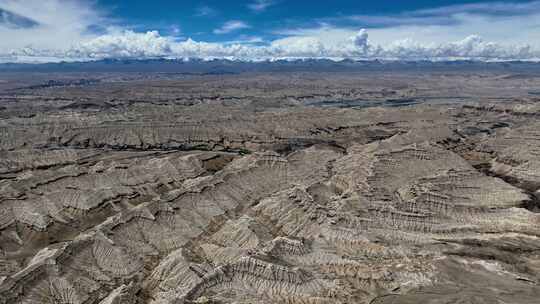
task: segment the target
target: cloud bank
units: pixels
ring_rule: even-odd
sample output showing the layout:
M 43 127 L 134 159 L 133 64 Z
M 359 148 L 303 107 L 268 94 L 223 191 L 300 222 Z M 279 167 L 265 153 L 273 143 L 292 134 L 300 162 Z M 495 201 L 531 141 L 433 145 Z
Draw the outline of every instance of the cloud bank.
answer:
M 445 60 L 460 59 L 493 60 L 536 60 L 540 58 L 540 51 L 526 45 L 522 46 L 505 46 L 484 40 L 478 36 L 472 35 L 458 41 L 432 45 L 424 45 L 409 39 L 400 40 L 386 46 L 371 44 L 367 30 L 363 29 L 354 35 L 343 40 L 330 43 L 313 36 L 291 37 L 276 40 L 266 45 L 256 45 L 241 43 L 227 44 L 196 41 L 190 39 L 178 42 L 170 37 L 162 36 L 156 31 L 141 33 L 126 31 L 103 35 L 62 50 L 48 50 L 36 49 L 29 47 L 20 49 L 4 56 L 16 60 L 20 57 L 26 60 L 30 58 L 57 58 L 67 60 L 93 60 L 109 58 L 201 58 L 205 59 L 216 58 L 223 58 L 243 60 L 266 60 L 290 58 L 371 59 L 410 60 Z
M 348 19 L 361 23 L 347 26 L 337 26 L 324 23 L 312 28 L 282 29 L 274 32 L 274 39 L 246 39 L 241 36 L 234 41 L 224 42 L 210 42 L 187 39 L 179 41 L 178 37 L 163 35 L 156 31 L 138 32 L 118 26 L 86 1 L 38 0 L 0 0 L 0 62 L 33 62 L 95 60 L 109 58 L 200 58 L 205 59 L 222 58 L 242 60 L 267 60 L 293 58 L 368 59 L 407 60 L 448 60 L 461 59 L 484 60 L 540 60 L 540 1 L 524 4 L 476 4 L 446 7 L 405 13 L 395 16 L 349 16 Z M 247 29 L 256 30 L 240 20 L 231 20 L 213 31 L 216 37 Z M 384 26 L 374 26 L 364 29 L 358 25 L 362 23 L 389 23 Z M 256 1 L 264 11 L 270 1 Z M 506 15 L 502 18 L 493 17 L 504 11 Z

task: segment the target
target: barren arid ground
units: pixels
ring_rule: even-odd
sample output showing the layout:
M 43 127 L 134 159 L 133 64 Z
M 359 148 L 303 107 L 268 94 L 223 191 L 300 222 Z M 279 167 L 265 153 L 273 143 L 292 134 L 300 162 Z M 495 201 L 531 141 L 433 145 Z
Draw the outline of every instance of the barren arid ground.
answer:
M 242 73 L 238 74 L 120 73 L 40 73 L 20 72 L 0 73 L 0 303 L 116 303 L 379 303 L 540 303 L 540 73 L 450 70 L 446 71 Z

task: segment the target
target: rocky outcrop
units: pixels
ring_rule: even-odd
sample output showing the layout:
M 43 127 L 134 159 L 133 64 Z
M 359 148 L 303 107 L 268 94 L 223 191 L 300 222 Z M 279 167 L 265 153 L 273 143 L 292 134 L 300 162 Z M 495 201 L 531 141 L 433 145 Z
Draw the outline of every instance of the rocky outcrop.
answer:
M 279 76 L 291 81 L 286 86 L 275 75 L 196 80 L 166 76 L 167 80 L 114 83 L 103 81 L 87 86 L 18 89 L 7 99 L 0 123 L 0 303 L 160 304 L 185 303 L 485 303 L 490 302 L 535 303 L 540 291 L 540 217 L 534 207 L 540 197 L 538 127 L 530 100 L 493 104 L 482 100 L 465 105 L 441 102 L 456 89 L 439 81 L 454 81 L 474 96 L 485 96 L 470 81 L 486 85 L 485 77 L 468 76 L 467 81 L 454 79 L 455 75 L 414 75 L 361 77 L 357 75 L 292 75 Z M 396 107 L 377 106 L 413 98 L 419 104 Z M 503 88 L 516 87 L 514 78 L 491 79 Z M 362 106 L 362 98 L 372 98 L 369 108 Z

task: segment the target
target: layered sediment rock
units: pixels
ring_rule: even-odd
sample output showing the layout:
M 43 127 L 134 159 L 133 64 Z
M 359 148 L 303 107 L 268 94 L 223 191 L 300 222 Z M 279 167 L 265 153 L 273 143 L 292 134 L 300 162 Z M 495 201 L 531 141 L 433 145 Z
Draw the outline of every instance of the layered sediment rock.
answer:
M 342 79 L 339 86 L 319 79 L 308 85 L 295 78 L 303 91 L 297 94 L 271 91 L 280 84 L 270 76 L 245 97 L 245 88 L 209 82 L 198 88 L 154 87 L 151 92 L 161 92 L 159 103 L 133 88 L 136 102 L 112 101 L 103 111 L 64 105 L 83 102 L 44 99 L 61 89 L 27 88 L 19 92 L 43 94 L 31 99 L 50 111 L 30 116 L 7 115 L 0 123 L 0 303 L 154 303 L 419 303 L 488 302 L 535 303 L 540 293 L 540 215 L 531 207 L 539 197 L 540 143 L 535 107 L 518 104 L 416 105 L 404 108 L 312 106 L 332 95 L 348 101 L 367 96 L 375 98 L 418 92 L 403 88 L 392 92 L 353 88 L 357 82 Z M 209 88 L 222 90 L 222 98 L 202 93 Z M 167 102 L 168 91 L 179 94 L 181 100 Z M 78 89 L 60 88 L 71 94 L 83 94 Z M 243 92 L 237 100 L 229 96 Z M 254 80 L 244 79 L 244 87 Z

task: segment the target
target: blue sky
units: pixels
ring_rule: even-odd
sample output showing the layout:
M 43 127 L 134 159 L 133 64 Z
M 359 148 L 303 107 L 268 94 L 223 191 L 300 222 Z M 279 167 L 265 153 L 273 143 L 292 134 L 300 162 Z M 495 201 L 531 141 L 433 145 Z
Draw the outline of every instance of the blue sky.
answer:
M 223 57 L 237 59 L 303 58 L 307 57 L 410 60 L 421 59 L 454 59 L 503 60 L 516 59 L 537 60 L 540 56 L 540 1 L 460 1 L 442 0 L 392 1 L 388 0 L 370 1 L 337 0 L 327 1 L 285 0 L 200 1 L 188 0 L 156 0 L 150 1 L 126 0 L 0 0 L 0 61 L 34 61 L 89 60 L 120 57 L 139 58 L 171 57 L 176 58 L 194 57 L 209 58 Z
M 242 35 L 270 39 L 279 37 L 279 31 L 288 28 L 305 28 L 316 27 L 323 23 L 341 26 L 365 28 L 370 27 L 384 27 L 386 23 L 380 22 L 359 21 L 349 20 L 351 16 L 359 15 L 370 16 L 384 16 L 404 14 L 420 10 L 468 4 L 490 3 L 494 1 L 418 0 L 414 1 L 392 0 L 365 1 L 343 0 L 322 1 L 304 0 L 218 1 L 170 0 L 136 1 L 124 0 L 117 1 L 99 0 L 97 6 L 105 11 L 120 24 L 139 31 L 158 30 L 164 34 L 181 36 L 201 40 L 223 41 L 234 40 Z M 214 32 L 229 21 L 238 21 L 244 23 L 247 27 L 220 34 Z M 530 1 L 512 1 L 512 3 L 526 3 Z

